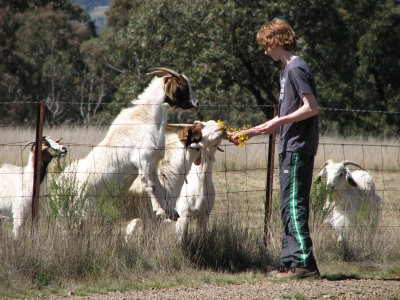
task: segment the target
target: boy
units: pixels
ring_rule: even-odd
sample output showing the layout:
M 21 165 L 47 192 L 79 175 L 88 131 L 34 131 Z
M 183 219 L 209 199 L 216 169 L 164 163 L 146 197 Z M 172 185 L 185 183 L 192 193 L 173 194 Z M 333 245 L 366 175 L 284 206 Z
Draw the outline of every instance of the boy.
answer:
M 295 278 L 316 277 L 320 275 L 313 253 L 313 247 L 308 225 L 309 209 L 309 201 L 314 161 L 318 145 L 318 109 L 315 94 L 315 86 L 313 74 L 307 64 L 295 53 L 297 46 L 294 30 L 281 19 L 275 19 L 262 26 L 256 37 L 258 44 L 264 47 L 266 55 L 276 61 L 280 60 L 284 63 L 285 67 L 280 78 L 280 93 L 278 109 L 278 116 L 264 123 L 247 130 L 249 138 L 262 134 L 271 134 L 280 128 L 279 152 L 280 205 L 283 230 L 281 263 L 278 269 L 269 274 L 281 278 Z M 231 136 L 230 141 L 238 145 L 238 132 Z

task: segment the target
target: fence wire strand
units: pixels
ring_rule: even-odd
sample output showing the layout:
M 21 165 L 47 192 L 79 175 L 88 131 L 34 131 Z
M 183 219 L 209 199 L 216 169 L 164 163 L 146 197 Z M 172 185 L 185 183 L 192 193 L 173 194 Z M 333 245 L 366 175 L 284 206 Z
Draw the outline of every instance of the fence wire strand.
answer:
M 217 155 L 217 161 L 212 172 L 215 188 L 215 205 L 210 214 L 210 221 L 226 216 L 241 218 L 245 230 L 263 230 L 266 173 L 267 167 L 266 158 L 268 150 L 267 140 L 249 141 L 245 147 L 240 149 L 231 144 L 222 144 L 223 153 Z M 400 209 L 397 195 L 400 189 L 396 183 L 398 174 L 400 170 L 400 148 L 397 141 L 381 142 L 361 141 L 357 142 L 351 141 L 321 141 L 319 146 L 314 173 L 314 178 L 321 164 L 334 156 L 338 161 L 357 158 L 357 162 L 373 175 L 376 182 L 376 192 L 381 195 L 382 201 L 380 212 L 385 219 L 378 225 L 380 229 L 400 229 Z M 121 169 L 120 151 L 129 148 L 118 145 L 99 145 L 93 142 L 87 142 L 79 137 L 73 138 L 74 132 L 70 132 L 70 138 L 65 140 L 65 144 L 68 148 L 68 154 L 64 164 L 68 165 L 100 148 L 115 150 L 116 171 L 111 173 L 117 176 L 125 177 L 133 174 Z M 2 137 L 0 141 L 0 164 L 9 163 L 22 166 L 26 165 L 27 144 L 33 141 L 16 135 L 6 138 Z M 390 114 L 399 114 L 400 112 L 333 108 L 320 108 L 320 110 L 336 112 Z M 11 231 L 6 228 L 14 220 L 5 218 L 0 214 L 2 238 L 11 238 Z M 208 104 L 205 109 L 224 109 L 228 107 L 247 108 L 259 108 L 259 105 L 230 105 Z M 275 201 L 279 201 L 279 179 L 274 179 L 273 193 Z M 45 196 L 41 196 L 47 208 L 50 194 L 49 183 L 51 179 L 47 179 Z M 27 104 L 38 104 L 38 102 L 15 102 L 11 103 L 1 102 L 0 105 Z M 118 234 L 123 234 L 121 229 L 128 220 L 120 219 L 116 221 L 120 226 Z M 42 209 L 39 214 L 39 218 L 47 219 L 49 214 Z M 278 177 L 277 156 L 275 157 L 274 178 Z M 155 148 L 137 144 L 136 148 L 146 150 Z M 57 172 L 49 171 L 48 178 L 59 175 Z M 390 157 L 386 154 L 397 149 L 397 155 Z M 19 197 L 19 195 L 2 195 L 1 202 L 6 197 Z M 81 105 L 81 102 L 67 102 L 61 104 Z M 320 227 L 330 228 L 329 224 L 323 222 Z M 101 191 L 96 191 L 94 197 L 101 197 Z M 70 125 L 59 125 L 60 128 L 70 128 Z M 13 174 L 0 171 L 1 176 Z M 189 234 L 194 235 L 199 233 L 192 229 Z M 101 171 L 96 174 L 111 174 L 106 171 Z M 66 196 L 74 197 L 79 195 L 71 193 Z M 180 174 L 174 174 L 178 176 L 186 176 L 187 172 Z M 93 158 L 93 163 L 96 169 L 97 161 Z M 345 225 L 351 229 L 357 225 Z M 104 123 L 99 125 L 106 127 L 110 125 Z M 121 106 L 125 105 L 112 103 L 112 105 Z M 0 126 L 4 128 L 9 126 L 5 124 Z M 13 127 L 27 126 L 21 124 Z M 111 105 L 111 103 L 105 103 L 101 105 Z M 124 126 L 128 124 L 113 124 Z M 89 129 L 91 125 L 84 125 Z M 62 220 L 67 216 L 60 216 Z M 205 195 L 192 195 L 196 197 Z

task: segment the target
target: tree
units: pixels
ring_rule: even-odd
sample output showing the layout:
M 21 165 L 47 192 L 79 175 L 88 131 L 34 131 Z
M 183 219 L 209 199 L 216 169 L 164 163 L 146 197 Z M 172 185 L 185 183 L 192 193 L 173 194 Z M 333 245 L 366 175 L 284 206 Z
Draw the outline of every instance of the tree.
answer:
M 268 113 L 266 106 L 277 103 L 278 80 L 282 67 L 279 63 L 275 63 L 264 56 L 262 48 L 255 43 L 255 35 L 261 25 L 275 17 L 285 18 L 294 28 L 299 40 L 299 52 L 311 66 L 316 77 L 318 102 L 321 108 L 321 130 L 331 130 L 346 134 L 368 132 L 381 132 L 385 125 L 398 131 L 400 127 L 392 114 L 387 114 L 387 124 L 379 123 L 380 114 L 356 114 L 350 110 L 359 109 L 380 110 L 397 109 L 398 73 L 395 64 L 387 63 L 398 61 L 399 4 L 392 0 L 381 1 L 367 0 L 361 1 L 295 0 L 262 1 L 181 1 L 172 5 L 169 1 L 157 0 L 143 3 L 129 11 L 129 24 L 115 31 L 113 49 L 114 63 L 124 70 L 118 95 L 121 101 L 131 98 L 149 81 L 144 75 L 150 66 L 168 66 L 187 73 L 193 81 L 201 103 L 207 104 L 195 118 L 222 118 L 232 123 L 254 123 L 263 121 Z M 249 106 L 258 104 L 263 113 L 257 108 L 250 114 Z M 374 40 L 384 43 L 382 47 L 371 47 Z M 332 112 L 329 108 L 348 110 L 340 113 Z M 374 82 L 373 92 L 369 84 L 373 76 Z M 375 95 L 379 96 L 383 105 L 377 103 Z
M 256 104 L 269 105 L 276 103 L 276 95 L 278 88 L 277 65 L 266 59 L 262 59 L 263 51 L 255 42 L 255 35 L 260 25 L 265 21 L 267 8 L 263 1 L 252 1 L 241 3 L 237 1 L 181 1 L 171 6 L 169 1 L 157 0 L 158 1 L 143 2 L 131 12 L 128 26 L 116 32 L 113 51 L 116 63 L 124 71 L 119 96 L 122 101 L 133 97 L 142 90 L 149 80 L 144 76 L 150 67 L 159 66 L 168 67 L 187 74 L 194 84 L 200 103 L 212 106 L 203 108 L 195 118 L 222 118 L 229 121 L 240 117 L 243 122 L 255 122 L 264 119 L 260 113 L 248 114 L 243 112 L 243 107 Z
M 306 0 L 253 1 L 247 0 L 185 0 L 173 2 L 165 0 L 140 1 L 136 0 L 114 0 L 106 13 L 107 21 L 104 31 L 97 37 L 87 15 L 80 6 L 69 0 L 31 0 L 27 1 L 2 1 L 0 6 L 0 89 L 2 102 L 36 102 L 45 98 L 50 123 L 71 122 L 83 119 L 85 124 L 106 119 L 118 112 L 121 105 L 128 105 L 143 89 L 151 79 L 146 74 L 150 67 L 163 66 L 185 73 L 191 80 L 200 102 L 203 106 L 198 114 L 182 115 L 179 111 L 172 115 L 171 121 L 187 121 L 195 119 L 221 119 L 231 124 L 260 123 L 270 116 L 272 106 L 277 104 L 282 63 L 269 60 L 255 40 L 256 33 L 265 22 L 276 17 L 284 18 L 294 27 L 299 43 L 299 53 L 310 65 L 316 78 L 317 98 L 320 108 L 321 129 L 346 134 L 378 133 L 397 134 L 400 130 L 400 118 L 396 112 L 400 111 L 400 82 L 399 77 L 400 5 L 398 1 L 388 0 L 379 1 L 373 0 L 352 1 Z M 25 123 L 32 119 L 33 111 L 28 105 L 13 105 L 0 112 L 2 119 Z M 103 110 L 105 102 L 119 104 Z M 370 111 L 385 111 L 385 115 Z M 70 101 L 80 105 L 69 105 Z M 355 113 L 356 108 L 364 111 Z
M 77 83 L 78 91 L 76 99 L 80 103 L 79 108 L 80 116 L 85 124 L 91 124 L 93 120 L 101 120 L 99 121 L 109 120 L 110 114 L 114 115 L 118 112 L 115 105 L 106 105 L 110 103 L 116 104 L 113 95 L 115 94 L 117 87 L 115 84 L 115 78 L 120 72 L 114 69 L 108 62 L 108 48 L 104 45 L 103 40 L 96 38 L 92 38 L 81 45 L 81 50 L 85 63 L 85 70 Z
M 356 113 L 352 110 L 391 111 L 398 112 L 400 108 L 398 104 L 399 86 L 399 74 L 394 66 L 399 60 L 398 50 L 400 45 L 399 37 L 399 4 L 392 0 L 378 1 L 373 0 L 353 1 L 346 0 L 342 1 L 307 0 L 303 1 L 284 0 L 275 2 L 282 14 L 293 26 L 297 34 L 302 39 L 301 52 L 311 65 L 315 75 L 318 87 L 317 91 L 319 105 L 324 108 L 339 108 L 345 110 L 339 113 L 334 110 L 322 110 L 320 116 L 322 129 L 347 135 L 352 134 L 394 134 L 400 130 L 400 124 L 396 114 L 385 114 L 386 122 L 382 122 L 382 113 Z
M 89 16 L 78 6 L 71 1 L 37 1 L 17 2 L 6 3 L 0 12 L 6 17 L 2 20 L 3 36 L 0 36 L 2 48 L 0 53 L 3 59 L 0 64 L 0 68 L 4 71 L 1 76 L 1 90 L 6 92 L 2 96 L 2 102 L 15 102 L 7 106 L 8 110 L 4 111 L 3 120 L 9 120 L 15 123 L 33 123 L 36 115 L 36 105 L 31 105 L 38 101 L 45 100 L 46 115 L 47 121 L 53 124 L 63 122 L 70 122 L 79 118 L 79 111 L 76 106 L 66 104 L 75 100 L 79 78 L 83 77 L 86 69 L 84 60 L 80 52 L 81 43 L 94 35 L 89 20 Z
M 400 9 L 399 4 L 394 1 L 363 1 L 357 2 L 347 1 L 343 1 L 340 10 L 346 23 L 349 28 L 355 43 L 355 53 L 356 67 L 353 72 L 354 99 L 360 109 L 370 110 L 400 112 L 400 75 L 397 69 L 400 64 L 400 57 L 399 53 L 400 43 Z M 386 134 L 392 135 L 400 133 L 400 119 L 397 114 L 378 114 L 366 113 L 360 116 L 360 122 L 363 126 L 362 129 L 370 132 L 382 132 L 385 130 L 382 126 L 382 120 L 386 120 Z

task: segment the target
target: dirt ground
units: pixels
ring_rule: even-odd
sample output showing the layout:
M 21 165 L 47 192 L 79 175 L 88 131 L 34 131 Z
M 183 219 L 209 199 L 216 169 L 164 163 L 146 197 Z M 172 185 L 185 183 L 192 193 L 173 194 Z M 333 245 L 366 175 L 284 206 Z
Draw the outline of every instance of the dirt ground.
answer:
M 115 299 L 400 299 L 400 278 L 395 279 L 364 279 L 330 280 L 325 279 L 313 280 L 302 280 L 280 281 L 267 280 L 252 284 L 252 283 L 226 285 L 220 286 L 206 285 L 197 288 L 189 287 L 180 287 L 165 289 L 155 289 L 139 291 L 112 292 L 87 296 L 81 296 L 67 295 L 63 297 L 48 297 L 51 299 Z

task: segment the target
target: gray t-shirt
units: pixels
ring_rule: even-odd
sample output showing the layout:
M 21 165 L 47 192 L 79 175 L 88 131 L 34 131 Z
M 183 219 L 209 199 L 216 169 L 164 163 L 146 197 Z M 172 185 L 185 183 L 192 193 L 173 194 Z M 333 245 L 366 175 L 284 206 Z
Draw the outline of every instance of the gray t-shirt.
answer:
M 290 63 L 286 65 L 284 70 L 280 78 L 280 95 L 278 109 L 278 116 L 285 116 L 299 109 L 303 104 L 302 98 L 304 94 L 315 94 L 315 84 L 313 75 L 309 67 L 300 57 L 295 57 Z M 279 154 L 286 151 L 297 152 L 310 155 L 316 155 L 319 140 L 318 125 L 318 117 L 317 115 L 302 121 L 283 125 L 280 129 Z

